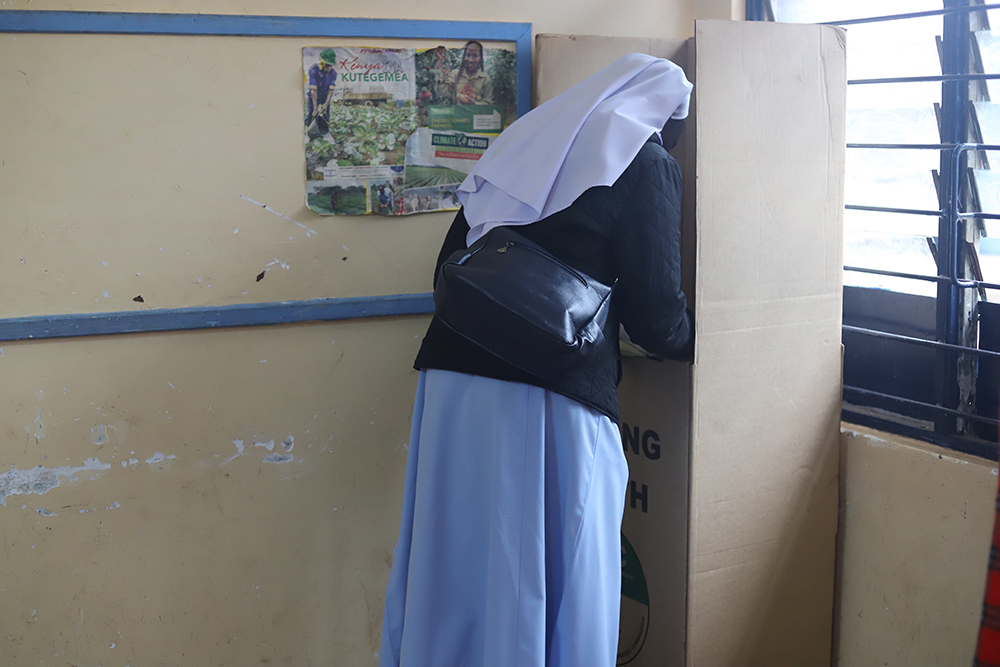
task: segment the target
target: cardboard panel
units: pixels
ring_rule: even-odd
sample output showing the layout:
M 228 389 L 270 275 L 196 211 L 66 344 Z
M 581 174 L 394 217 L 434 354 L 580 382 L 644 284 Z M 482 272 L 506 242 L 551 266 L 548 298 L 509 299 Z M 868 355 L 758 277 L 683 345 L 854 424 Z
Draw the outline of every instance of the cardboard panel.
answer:
M 619 391 L 623 445 L 630 473 L 622 531 L 629 553 L 623 554 L 623 587 L 618 664 L 645 665 L 682 665 L 686 638 L 687 554 L 689 437 L 691 408 L 691 366 L 681 362 L 655 362 L 632 358 L 623 360 L 625 379 Z
M 620 392 L 624 443 L 631 473 L 623 530 L 626 539 L 619 665 L 822 665 L 830 661 L 837 501 L 837 452 L 840 400 L 841 223 L 843 196 L 845 77 L 842 31 L 814 26 L 698 22 L 694 42 L 546 35 L 537 38 L 538 101 L 546 100 L 625 53 L 637 50 L 668 58 L 682 65 L 696 86 L 681 161 L 685 171 L 683 262 L 686 292 L 697 317 L 697 361 L 693 367 L 628 359 Z M 634 581 L 639 570 L 649 593 L 645 606 L 634 603 Z M 651 458 L 641 444 L 646 432 L 656 434 L 660 458 Z M 677 553 L 687 543 L 688 560 Z
M 996 505 L 997 463 L 847 424 L 843 435 L 842 502 L 843 549 L 839 629 L 839 665 L 883 664 L 892 667 L 924 667 L 973 664 Z
M 840 375 L 841 251 L 846 86 L 843 32 L 832 27 L 705 21 L 696 23 L 696 172 L 697 284 L 695 292 L 698 332 L 693 390 L 688 665 L 828 665 L 831 646 Z
M 833 159 L 843 150 L 845 95 L 842 91 L 844 70 L 829 58 L 844 50 L 843 31 L 827 27 L 703 21 L 696 39 L 698 62 L 696 96 L 699 106 L 697 198 L 699 233 L 706 242 L 699 245 L 699 305 L 740 303 L 751 306 L 779 299 L 822 296 L 831 293 L 830 286 L 840 279 L 840 252 L 843 159 Z M 717 323 L 713 317 L 702 324 L 713 329 Z M 734 267 L 739 269 L 739 280 L 733 280 Z M 727 328 L 743 328 L 742 324 L 730 323 Z M 729 263 L 734 256 L 740 259 L 738 266 Z

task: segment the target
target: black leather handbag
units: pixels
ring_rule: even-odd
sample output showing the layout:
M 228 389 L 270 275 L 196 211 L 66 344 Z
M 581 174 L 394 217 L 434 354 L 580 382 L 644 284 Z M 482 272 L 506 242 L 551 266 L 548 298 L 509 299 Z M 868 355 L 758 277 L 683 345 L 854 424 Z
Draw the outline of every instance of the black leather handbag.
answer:
M 436 317 L 450 329 L 507 362 L 542 379 L 557 379 L 581 365 L 605 342 L 603 329 L 607 321 L 613 289 L 562 262 L 510 226 L 495 227 L 469 247 L 455 252 L 441 265 L 434 294 Z

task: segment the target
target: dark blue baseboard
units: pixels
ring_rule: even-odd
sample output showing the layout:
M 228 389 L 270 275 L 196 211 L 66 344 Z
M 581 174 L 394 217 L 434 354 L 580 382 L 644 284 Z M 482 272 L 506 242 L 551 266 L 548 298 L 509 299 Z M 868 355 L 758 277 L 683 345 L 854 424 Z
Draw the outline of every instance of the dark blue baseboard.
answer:
M 0 319 L 0 342 L 7 341 L 171 331 L 268 325 L 406 315 L 429 314 L 435 310 L 431 293 L 320 299 L 300 301 L 242 304 L 214 307 L 203 307 L 81 314 L 70 314 Z

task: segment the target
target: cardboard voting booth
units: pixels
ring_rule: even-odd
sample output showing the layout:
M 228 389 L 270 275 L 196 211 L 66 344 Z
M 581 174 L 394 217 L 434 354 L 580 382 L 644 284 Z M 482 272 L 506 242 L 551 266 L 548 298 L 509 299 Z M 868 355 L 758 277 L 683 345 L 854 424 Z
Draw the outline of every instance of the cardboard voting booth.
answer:
M 683 263 L 685 291 L 696 316 L 696 348 L 694 364 L 627 358 L 620 392 L 623 444 L 630 469 L 623 527 L 623 591 L 619 666 L 829 666 L 832 642 L 841 370 L 842 227 L 846 81 L 844 32 L 836 27 L 746 22 L 698 21 L 691 41 L 552 35 L 537 36 L 536 105 L 554 96 L 625 53 L 639 51 L 677 61 L 695 84 L 691 117 L 677 154 L 685 175 Z

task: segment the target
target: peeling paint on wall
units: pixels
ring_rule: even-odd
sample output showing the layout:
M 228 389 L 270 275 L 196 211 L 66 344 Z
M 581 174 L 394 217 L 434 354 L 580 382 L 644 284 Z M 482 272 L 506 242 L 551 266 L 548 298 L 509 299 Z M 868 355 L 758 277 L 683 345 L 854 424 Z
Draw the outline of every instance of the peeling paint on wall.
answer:
M 275 453 L 266 455 L 263 460 L 264 463 L 285 463 L 290 462 L 295 458 L 291 454 L 285 455 Z
M 119 420 L 111 424 L 96 424 L 92 427 L 91 434 L 91 442 L 95 445 L 101 445 L 108 444 L 111 440 L 111 434 L 113 431 L 117 439 L 117 444 L 120 445 L 124 443 L 128 434 L 129 426 L 128 422 L 123 420 Z
M 294 444 L 294 436 L 290 435 L 282 441 L 282 445 L 286 452 L 292 451 Z
M 266 442 L 255 442 L 254 445 L 256 447 L 261 447 L 266 449 L 269 451 L 273 451 L 274 447 L 274 441 L 273 439 Z
M 286 262 L 280 261 L 277 257 L 273 261 L 265 265 L 265 272 L 270 266 L 278 265 L 286 269 L 290 269 L 290 264 L 284 263 Z
M 42 417 L 42 409 L 41 402 L 44 398 L 44 392 L 40 388 L 36 393 L 35 417 L 33 423 L 24 424 L 24 429 L 28 435 L 38 440 L 44 439 L 46 434 L 46 427 Z
M 166 472 L 170 470 L 177 460 L 177 456 L 173 455 L 165 455 L 159 452 L 155 452 L 153 456 L 149 457 L 145 462 L 149 465 L 151 470 L 155 472 Z
M 36 406 L 36 415 L 34 424 L 25 424 L 24 428 L 27 434 L 39 440 L 44 439 L 46 434 L 46 430 L 45 423 L 42 421 L 40 411 L 40 406 Z
M 318 233 L 305 225 L 293 219 L 278 212 L 266 205 L 250 198 L 240 195 L 239 198 L 243 200 L 259 206 L 272 213 L 280 217 L 293 223 L 306 231 L 307 238 L 314 234 Z
M 236 439 L 232 441 L 232 442 L 237 449 L 237 453 L 229 457 L 220 463 L 219 465 L 222 466 L 226 465 L 236 458 L 245 455 L 245 447 L 242 439 Z
M 9 471 L 0 475 L 0 505 L 6 506 L 6 498 L 13 495 L 43 494 L 60 485 L 60 477 L 64 477 L 72 481 L 77 481 L 77 474 L 88 470 L 93 471 L 107 470 L 111 468 L 111 463 L 102 463 L 98 458 L 90 458 L 85 460 L 83 466 L 64 466 L 56 468 L 47 468 L 40 466 L 31 469 L 21 470 L 12 465 Z M 95 475 L 90 479 L 96 479 Z
M 127 421 L 123 420 L 119 420 L 109 426 L 115 433 L 118 440 L 118 444 L 124 444 L 129 430 L 129 425 Z

